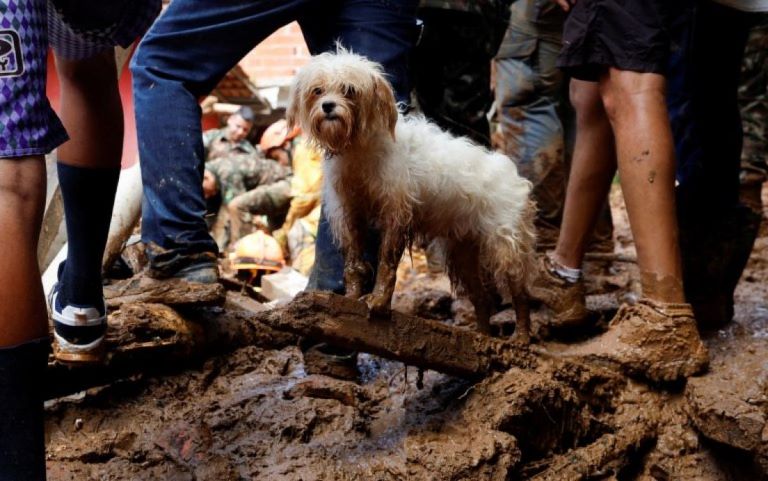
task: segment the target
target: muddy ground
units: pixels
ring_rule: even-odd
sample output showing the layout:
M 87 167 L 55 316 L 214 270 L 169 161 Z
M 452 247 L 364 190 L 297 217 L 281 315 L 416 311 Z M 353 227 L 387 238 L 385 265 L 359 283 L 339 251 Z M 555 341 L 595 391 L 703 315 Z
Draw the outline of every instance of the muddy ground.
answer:
M 712 363 L 709 373 L 681 385 L 650 386 L 605 368 L 578 362 L 566 365 L 545 362 L 535 370 L 511 369 L 472 382 L 366 355 L 359 358 L 363 381 L 360 385 L 306 373 L 302 353 L 297 345 L 253 346 L 185 366 L 165 366 L 163 375 L 133 377 L 47 403 L 48 470 L 50 480 L 155 480 L 184 481 L 243 480 L 479 480 L 533 479 L 676 480 L 763 480 L 768 467 L 768 235 L 762 234 L 738 289 L 736 321 L 729 327 L 707 337 Z M 471 329 L 473 312 L 466 301 L 452 299 L 446 278 L 428 272 L 423 255 L 416 253 L 403 263 L 395 308 Z M 638 290 L 634 264 L 601 262 L 589 263 L 589 303 L 606 322 L 620 301 L 636 299 Z M 617 191 L 611 199 L 616 225 L 617 253 L 632 254 L 626 216 Z M 540 341 L 535 348 L 556 352 L 563 346 Z M 535 311 L 534 322 L 546 319 L 546 311 Z

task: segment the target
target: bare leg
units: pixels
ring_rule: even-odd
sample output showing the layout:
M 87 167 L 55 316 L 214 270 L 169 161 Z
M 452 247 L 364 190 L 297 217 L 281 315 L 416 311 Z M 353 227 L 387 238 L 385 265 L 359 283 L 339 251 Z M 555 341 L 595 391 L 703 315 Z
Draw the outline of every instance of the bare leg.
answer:
M 612 68 L 600 79 L 600 91 L 616 138 L 617 154 L 623 193 L 638 255 L 638 264 L 641 271 L 644 296 L 663 302 L 684 302 L 674 194 L 675 166 L 673 142 L 665 100 L 665 78 L 657 74 L 622 71 Z
M 0 291 L 0 347 L 14 346 L 48 336 L 47 315 L 37 259 L 37 246 L 45 198 L 45 167 L 43 158 L 38 156 L 14 159 L 0 159 L 0 243 L 3 247 L 3 253 L 0 257 L 0 276 L 3 280 L 3 287 Z
M 71 166 L 94 168 L 114 168 L 120 166 L 123 142 L 123 114 L 119 91 L 114 52 L 110 50 L 91 58 L 82 60 L 67 60 L 56 58 L 56 65 L 61 85 L 61 119 L 70 136 L 70 140 L 61 146 L 58 151 L 59 162 Z
M 597 83 L 572 79 L 570 86 L 570 96 L 577 113 L 577 133 L 565 200 L 563 217 L 560 233 L 554 254 L 555 261 L 567 267 L 580 268 L 589 239 L 604 203 L 616 170 L 614 139 L 610 123 L 604 108 Z
M 394 228 L 385 228 L 382 234 L 382 240 L 379 251 L 379 260 L 376 281 L 371 295 L 368 300 L 369 307 L 374 314 L 384 314 L 390 311 L 392 298 L 396 282 L 396 275 L 398 266 L 406 245 L 406 236 L 404 232 Z

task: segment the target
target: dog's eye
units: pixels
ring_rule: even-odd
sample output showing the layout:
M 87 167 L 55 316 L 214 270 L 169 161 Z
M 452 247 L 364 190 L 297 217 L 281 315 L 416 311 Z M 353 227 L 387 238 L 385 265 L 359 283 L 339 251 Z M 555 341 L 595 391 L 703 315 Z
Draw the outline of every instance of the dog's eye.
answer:
M 312 92 L 313 92 L 313 94 L 318 96 L 322 94 L 323 92 L 322 88 L 318 87 L 315 87 Z
M 350 97 L 354 97 L 356 94 L 356 90 L 353 88 L 355 87 L 347 86 L 345 90 L 345 96 Z

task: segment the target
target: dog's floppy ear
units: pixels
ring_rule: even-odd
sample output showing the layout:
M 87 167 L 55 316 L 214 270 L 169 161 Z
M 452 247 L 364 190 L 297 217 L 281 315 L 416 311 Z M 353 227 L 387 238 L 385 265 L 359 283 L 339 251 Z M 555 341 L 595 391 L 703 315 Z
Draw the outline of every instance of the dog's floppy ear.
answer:
M 300 108 L 299 103 L 298 84 L 294 83 L 291 87 L 291 91 L 286 112 L 286 121 L 290 129 L 296 126 L 298 121 L 299 115 L 298 109 Z
M 398 113 L 397 106 L 392 87 L 388 81 L 381 75 L 376 75 L 374 83 L 374 106 L 378 116 L 382 117 L 381 121 L 395 141 L 395 129 L 398 118 Z

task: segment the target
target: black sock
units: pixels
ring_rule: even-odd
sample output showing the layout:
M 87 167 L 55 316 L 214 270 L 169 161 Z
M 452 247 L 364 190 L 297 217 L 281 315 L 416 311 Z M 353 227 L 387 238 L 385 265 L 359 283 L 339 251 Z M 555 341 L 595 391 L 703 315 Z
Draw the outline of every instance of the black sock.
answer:
M 0 481 L 46 481 L 43 397 L 42 393 L 48 354 L 48 338 L 9 348 L 0 348 L 0 408 L 2 412 L 0 419 Z
M 102 286 L 101 268 L 120 171 L 120 168 L 88 168 L 76 167 L 58 163 L 58 177 L 63 199 L 68 239 L 68 248 L 66 264 L 60 273 L 59 305 L 73 304 L 80 306 L 94 306 L 100 309 L 103 295 Z

